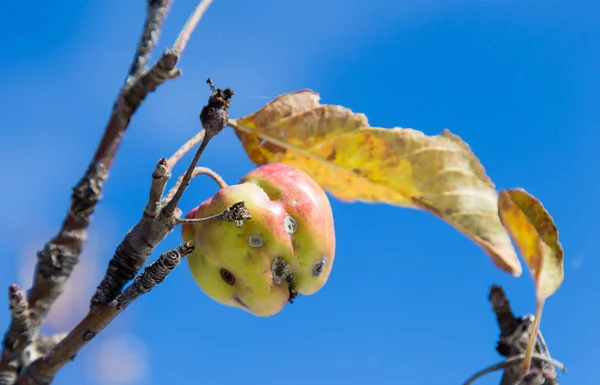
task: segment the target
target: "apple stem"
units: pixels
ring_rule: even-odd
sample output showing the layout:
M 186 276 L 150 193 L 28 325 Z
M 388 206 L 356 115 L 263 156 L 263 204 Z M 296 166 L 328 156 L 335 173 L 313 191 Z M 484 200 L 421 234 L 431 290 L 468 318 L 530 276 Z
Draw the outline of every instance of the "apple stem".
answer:
M 186 154 L 194 147 L 203 140 L 206 132 L 205 130 L 202 130 L 196 134 L 185 143 L 169 158 L 167 162 L 169 170 L 172 170 L 179 160 Z
M 199 175 L 206 175 L 210 177 L 218 184 L 220 188 L 224 188 L 228 186 L 224 179 L 217 173 L 211 169 L 206 167 L 195 167 L 192 173 L 191 178 L 193 178 Z M 168 192 L 164 199 L 165 202 L 171 201 L 182 182 L 186 174 L 182 174 L 178 179 L 174 186 Z
M 543 300 L 538 300 L 537 303 L 535 316 L 533 325 L 529 335 L 529 339 L 525 353 L 525 357 L 522 364 L 521 373 L 521 377 L 524 377 L 529 371 L 531 367 L 531 363 L 534 352 L 538 334 L 544 302 Z

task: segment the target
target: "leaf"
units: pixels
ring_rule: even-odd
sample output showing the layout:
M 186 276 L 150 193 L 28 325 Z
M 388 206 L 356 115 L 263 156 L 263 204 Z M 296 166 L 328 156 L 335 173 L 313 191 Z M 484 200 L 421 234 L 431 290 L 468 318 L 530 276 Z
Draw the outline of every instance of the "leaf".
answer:
M 499 220 L 497 209 L 497 192 L 482 166 L 466 144 L 457 136 L 446 130 L 439 136 L 427 136 L 418 130 L 398 128 L 389 129 L 369 127 L 366 117 L 341 106 L 319 104 L 319 95 L 309 90 L 301 90 L 280 96 L 253 114 L 229 122 L 236 132 L 251 160 L 258 165 L 275 162 L 283 162 L 304 170 L 334 196 L 343 201 L 377 202 L 426 210 L 442 218 L 472 239 L 487 252 L 498 267 L 516 276 L 521 275 L 522 269 L 509 237 Z
M 564 276 L 564 251 L 558 239 L 558 231 L 550 215 L 540 201 L 523 189 L 502 190 L 499 195 L 498 210 L 501 221 L 514 241 L 525 260 L 533 277 L 536 289 L 537 305 L 534 325 L 530 333 L 525 356 L 521 369 L 522 377 L 529 371 L 536 341 L 536 337 L 540 324 L 543 307 L 546 299 L 556 292 L 563 282 Z
M 532 274 L 536 287 L 536 294 L 539 301 L 544 301 L 558 290 L 564 280 L 564 251 L 558 239 L 558 231 L 550 215 L 540 201 L 526 191 L 519 188 L 500 192 L 498 207 L 499 214 L 503 225 L 508 231 L 525 260 Z

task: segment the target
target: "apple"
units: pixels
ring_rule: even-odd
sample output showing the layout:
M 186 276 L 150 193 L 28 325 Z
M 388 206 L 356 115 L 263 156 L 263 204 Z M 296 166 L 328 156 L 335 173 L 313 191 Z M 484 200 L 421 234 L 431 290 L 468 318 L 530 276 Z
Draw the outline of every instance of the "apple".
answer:
M 225 187 L 187 214 L 185 218 L 203 218 L 219 214 L 236 202 L 244 201 L 252 219 L 238 227 L 235 223 L 219 220 L 182 225 L 182 236 L 185 241 L 193 241 L 195 246 L 193 253 L 186 258 L 193 277 L 200 288 L 212 299 L 222 304 L 239 308 L 257 316 L 267 317 L 276 314 L 298 294 L 311 295 L 322 289 L 330 274 L 335 255 L 335 231 L 331 205 L 323 188 L 307 173 L 295 167 L 281 163 L 270 163 L 257 168 L 245 175 L 238 184 Z

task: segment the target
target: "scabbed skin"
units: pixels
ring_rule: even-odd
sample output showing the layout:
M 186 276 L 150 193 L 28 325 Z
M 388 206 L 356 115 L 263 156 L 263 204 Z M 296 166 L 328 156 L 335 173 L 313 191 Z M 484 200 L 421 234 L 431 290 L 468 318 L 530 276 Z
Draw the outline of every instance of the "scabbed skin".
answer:
M 272 163 L 260 167 L 246 174 L 238 184 L 226 187 L 188 213 L 187 218 L 200 218 L 218 214 L 234 203 L 244 201 L 253 219 L 246 221 L 240 229 L 234 223 L 223 221 L 213 221 L 182 226 L 182 235 L 185 241 L 194 240 L 195 251 L 186 258 L 195 281 L 208 296 L 219 303 L 240 308 L 258 316 L 271 316 L 281 311 L 289 297 L 289 285 L 286 281 L 277 283 L 273 280 L 271 268 L 277 256 L 287 262 L 294 273 L 292 288 L 300 294 L 311 295 L 321 289 L 330 275 L 335 253 L 335 232 L 331 206 L 323 189 L 306 173 L 294 167 L 280 163 Z M 236 279 L 232 286 L 221 277 L 221 268 L 227 269 Z

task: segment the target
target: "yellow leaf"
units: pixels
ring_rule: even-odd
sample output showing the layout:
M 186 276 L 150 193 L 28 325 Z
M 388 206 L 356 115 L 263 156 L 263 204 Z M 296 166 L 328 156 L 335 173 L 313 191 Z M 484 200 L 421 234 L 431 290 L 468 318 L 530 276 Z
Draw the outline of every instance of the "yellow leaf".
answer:
M 512 190 L 501 191 L 498 203 L 499 214 L 503 225 L 508 231 L 529 267 L 535 283 L 538 300 L 542 302 L 557 291 L 564 279 L 564 252 L 558 238 L 558 231 L 551 216 L 545 209 L 540 201 L 523 189 L 510 189 Z
M 347 201 L 378 202 L 426 210 L 442 218 L 471 238 L 487 252 L 498 267 L 516 276 L 521 275 L 522 269 L 509 237 L 498 218 L 497 205 L 498 195 L 484 169 L 467 144 L 447 130 L 436 136 L 428 136 L 418 130 L 398 128 L 390 129 L 369 127 L 366 117 L 341 106 L 319 104 L 319 95 L 309 90 L 301 90 L 280 96 L 253 114 L 229 122 L 236 132 L 251 160 L 258 165 L 275 162 L 287 163 L 307 172 L 335 197 Z

